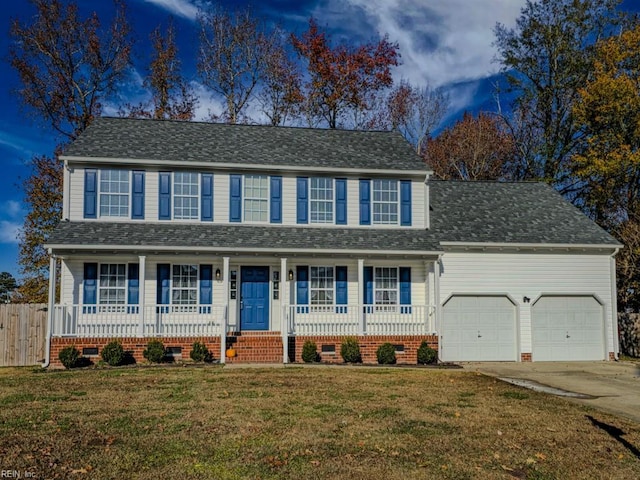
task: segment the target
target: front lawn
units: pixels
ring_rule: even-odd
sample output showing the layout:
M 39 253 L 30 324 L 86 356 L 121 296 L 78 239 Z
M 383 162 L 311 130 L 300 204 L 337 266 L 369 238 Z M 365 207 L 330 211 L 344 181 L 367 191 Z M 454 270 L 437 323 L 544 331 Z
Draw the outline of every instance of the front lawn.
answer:
M 569 478 L 640 478 L 640 425 L 554 397 L 525 390 L 477 374 L 449 370 L 347 367 L 232 369 L 213 366 L 201 367 L 175 367 L 100 369 L 35 373 L 29 369 L 0 369 L 0 457 L 3 469 L 33 474 L 33 478 L 162 479 L 329 478 L 333 479 L 488 478 L 564 479 Z

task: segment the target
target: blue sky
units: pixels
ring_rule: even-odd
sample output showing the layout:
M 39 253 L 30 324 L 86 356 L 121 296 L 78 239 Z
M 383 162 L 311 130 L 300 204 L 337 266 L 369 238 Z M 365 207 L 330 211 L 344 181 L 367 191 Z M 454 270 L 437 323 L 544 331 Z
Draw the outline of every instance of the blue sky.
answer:
M 493 28 L 497 22 L 512 26 L 526 0 L 263 0 L 251 2 L 232 0 L 217 2 L 227 7 L 251 5 L 255 14 L 296 33 L 305 31 L 310 16 L 314 16 L 320 25 L 329 31 L 334 41 L 365 42 L 377 39 L 378 35 L 388 34 L 390 40 L 399 43 L 402 65 L 394 70 L 394 80 L 406 79 L 415 85 L 429 84 L 433 87 L 444 87 L 450 96 L 450 108 L 446 121 L 451 122 L 460 117 L 465 110 L 495 109 L 492 96 L 492 85 L 496 80 L 499 66 L 494 63 Z M 11 19 L 18 18 L 25 23 L 35 12 L 28 0 L 18 0 L 4 3 L 0 26 L 0 158 L 3 173 L 0 177 L 0 271 L 7 271 L 20 278 L 17 235 L 24 218 L 23 194 L 20 185 L 29 172 L 25 164 L 35 154 L 51 154 L 57 140 L 51 131 L 28 116 L 13 91 L 18 85 L 18 78 L 7 62 L 10 41 L 9 32 Z M 137 41 L 134 50 L 133 66 L 127 82 L 121 87 L 120 102 L 142 100 L 140 84 L 149 56 L 148 34 L 159 24 L 166 26 L 169 15 L 173 16 L 184 74 L 200 95 L 199 120 L 207 116 L 208 111 L 220 112 L 220 102 L 200 88 L 195 72 L 197 38 L 195 19 L 198 7 L 210 3 L 204 0 L 126 0 L 129 18 Z M 107 0 L 76 0 L 84 16 L 95 9 L 105 26 L 112 17 L 113 3 Z M 115 115 L 118 101 L 105 105 L 105 114 Z M 625 6 L 633 6 L 636 0 L 627 0 Z

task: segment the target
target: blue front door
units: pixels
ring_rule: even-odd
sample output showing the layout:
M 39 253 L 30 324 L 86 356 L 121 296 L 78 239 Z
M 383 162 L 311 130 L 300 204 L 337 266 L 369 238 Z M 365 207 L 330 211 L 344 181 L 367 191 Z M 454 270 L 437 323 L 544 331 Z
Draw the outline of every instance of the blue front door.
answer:
M 241 310 L 240 314 L 241 324 L 241 330 L 268 330 L 269 326 L 269 267 L 241 267 Z

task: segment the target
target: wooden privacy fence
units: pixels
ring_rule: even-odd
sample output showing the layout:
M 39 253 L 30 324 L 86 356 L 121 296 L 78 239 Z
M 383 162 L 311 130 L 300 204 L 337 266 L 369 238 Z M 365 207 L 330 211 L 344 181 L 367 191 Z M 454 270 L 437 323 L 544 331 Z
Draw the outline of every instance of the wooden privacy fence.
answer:
M 0 367 L 7 366 L 25 366 L 36 365 L 42 362 L 45 356 L 45 349 L 47 318 L 47 304 L 0 304 Z

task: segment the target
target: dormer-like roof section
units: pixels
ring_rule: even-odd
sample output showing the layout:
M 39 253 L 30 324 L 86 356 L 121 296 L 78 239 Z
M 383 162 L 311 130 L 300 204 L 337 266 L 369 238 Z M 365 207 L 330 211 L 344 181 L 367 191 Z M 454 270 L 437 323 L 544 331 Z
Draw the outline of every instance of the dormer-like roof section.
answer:
M 361 169 L 428 173 L 428 168 L 400 133 L 392 131 L 362 131 L 265 126 L 261 125 L 236 125 L 212 123 L 102 117 L 95 120 L 64 153 L 63 158 L 88 161 L 112 159 L 120 161 L 127 160 L 151 162 L 202 163 L 256 166 L 327 169 Z

